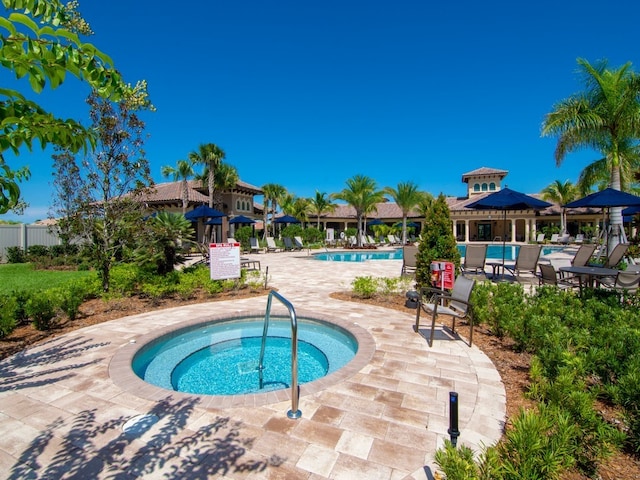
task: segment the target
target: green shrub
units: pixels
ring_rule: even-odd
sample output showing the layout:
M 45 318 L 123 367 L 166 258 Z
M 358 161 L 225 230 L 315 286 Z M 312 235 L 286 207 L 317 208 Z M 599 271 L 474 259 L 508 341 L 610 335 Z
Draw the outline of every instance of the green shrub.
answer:
M 48 257 L 50 254 L 49 248 L 47 246 L 41 245 L 32 245 L 27 248 L 27 255 L 29 258 L 42 257 Z
M 22 323 L 28 320 L 28 315 L 25 310 L 26 305 L 32 294 L 27 290 L 14 290 L 11 295 L 15 300 L 15 305 L 14 318 L 18 324 Z
M 223 292 L 225 290 L 224 289 L 222 281 L 218 280 L 209 280 L 203 287 L 207 292 L 207 293 L 211 295 L 215 295 Z
M 376 279 L 370 276 L 363 277 L 357 277 L 353 280 L 352 285 L 353 289 L 353 293 L 357 296 L 364 299 L 372 298 L 377 292 L 378 288 L 378 283 Z
M 11 246 L 12 247 L 7 247 L 6 251 L 7 263 L 24 263 L 28 260 L 24 251 L 21 247 Z
M 86 282 L 71 282 L 61 289 L 60 307 L 70 320 L 75 320 L 79 312 L 81 304 L 90 296 Z
M 17 307 L 17 303 L 15 297 L 11 296 L 0 297 L 0 338 L 7 336 L 14 330 L 17 324 L 15 314 Z
M 49 330 L 53 324 L 52 320 L 53 320 L 56 314 L 56 307 L 55 302 L 51 295 L 50 295 L 45 292 L 31 296 L 25 306 L 25 311 L 28 316 L 37 330 Z
M 123 264 L 112 267 L 110 274 L 110 293 L 128 296 L 137 293 L 139 284 L 143 279 L 143 274 L 140 268 L 133 264 Z

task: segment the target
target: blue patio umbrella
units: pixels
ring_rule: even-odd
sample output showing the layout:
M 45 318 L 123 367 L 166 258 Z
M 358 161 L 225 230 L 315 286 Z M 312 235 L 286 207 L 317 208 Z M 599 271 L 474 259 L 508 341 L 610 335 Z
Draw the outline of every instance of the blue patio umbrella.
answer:
M 542 210 L 553 205 L 550 203 L 536 198 L 507 188 L 503 188 L 497 192 L 488 195 L 468 205 L 467 208 L 479 210 L 498 210 L 503 212 L 503 231 L 506 232 L 506 212 L 512 210 Z M 504 266 L 505 252 L 506 235 L 503 235 L 503 255 L 502 262 Z
M 289 215 L 285 215 L 281 217 L 278 217 L 274 222 L 274 223 L 279 224 L 283 224 L 300 223 L 300 221 L 294 217 Z
M 216 218 L 212 218 L 205 222 L 205 225 L 222 225 L 222 217 L 214 217 Z
M 597 208 L 626 207 L 635 207 L 640 206 L 640 197 L 618 190 L 610 188 L 605 189 L 569 203 L 564 206 L 567 208 L 592 207 Z M 612 237 L 619 235 L 624 235 L 624 231 L 620 232 L 612 233 Z M 605 229 L 605 235 L 609 234 L 607 229 Z M 606 242 L 608 248 L 609 241 Z M 622 214 L 625 215 L 624 210 Z
M 383 225 L 386 223 L 380 219 L 376 218 L 368 221 L 367 220 L 367 224 L 368 226 Z
M 206 205 L 201 205 L 183 215 L 188 220 L 194 221 L 203 218 L 223 217 L 226 215 L 218 210 L 211 208 Z
M 257 222 L 255 220 L 248 217 L 241 215 L 239 215 L 234 217 L 228 222 L 231 224 L 253 224 Z
M 600 208 L 619 207 L 640 206 L 640 197 L 618 190 L 611 188 L 606 188 L 606 189 L 596 192 L 585 197 L 568 203 L 563 207 L 570 208 L 591 207 Z

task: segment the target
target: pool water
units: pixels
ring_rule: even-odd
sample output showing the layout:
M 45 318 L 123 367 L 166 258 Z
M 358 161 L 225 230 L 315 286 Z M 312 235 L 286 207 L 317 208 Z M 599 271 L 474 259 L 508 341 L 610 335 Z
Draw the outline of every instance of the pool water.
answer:
M 487 259 L 497 259 L 502 260 L 503 256 L 503 245 L 488 245 L 486 256 Z M 505 260 L 516 260 L 520 246 L 514 245 L 505 245 L 504 250 L 504 256 Z M 559 246 L 543 246 L 541 252 L 541 256 L 550 254 L 556 252 L 562 251 L 565 247 Z M 466 249 L 466 245 L 456 245 L 459 251 L 461 256 L 464 257 Z
M 195 394 L 222 395 L 236 395 L 288 388 L 291 383 L 291 326 L 289 318 L 271 318 L 265 352 L 262 390 L 259 384 L 258 364 L 262 340 L 263 318 L 252 317 L 244 319 L 226 320 L 189 327 L 163 336 L 144 346 L 135 354 L 132 364 L 133 370 L 139 377 L 152 384 L 166 389 Z M 352 334 L 342 328 L 327 322 L 310 319 L 298 319 L 298 383 L 303 384 L 320 378 L 343 367 L 354 357 L 358 349 L 357 342 Z
M 403 257 L 403 253 L 402 249 L 394 249 L 396 250 L 374 251 L 361 251 L 351 252 L 347 251 L 331 252 L 327 252 L 315 254 L 314 257 L 317 260 L 328 261 L 351 262 L 362 262 L 370 260 L 401 260 Z

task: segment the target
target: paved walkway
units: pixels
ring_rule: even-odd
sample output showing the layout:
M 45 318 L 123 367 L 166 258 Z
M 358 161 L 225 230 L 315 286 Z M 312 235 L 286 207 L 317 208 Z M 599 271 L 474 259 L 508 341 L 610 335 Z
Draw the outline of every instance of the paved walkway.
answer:
M 294 304 L 298 315 L 315 313 L 359 326 L 372 341 L 371 355 L 349 373 L 318 388 L 302 388 L 299 420 L 288 419 L 289 400 L 275 399 L 275 403 L 229 406 L 200 397 L 155 389 L 155 393 L 136 391 L 137 385 L 127 385 L 117 358 L 142 336 L 203 316 L 231 316 L 264 310 L 267 297 L 202 304 L 132 316 L 79 330 L 46 342 L 0 362 L 0 472 L 8 479 L 36 478 L 111 479 L 155 478 L 312 479 L 432 479 L 434 452 L 447 440 L 449 391 L 459 393 L 459 442 L 479 452 L 483 445 L 493 444 L 500 438 L 505 417 L 505 391 L 494 365 L 481 351 L 438 330 L 433 348 L 412 329 L 414 310 L 405 312 L 331 299 L 329 293 L 348 289 L 356 276 L 394 277 L 400 274 L 401 261 L 393 260 L 353 263 L 315 261 L 302 251 L 252 255 L 269 271 L 269 283 Z

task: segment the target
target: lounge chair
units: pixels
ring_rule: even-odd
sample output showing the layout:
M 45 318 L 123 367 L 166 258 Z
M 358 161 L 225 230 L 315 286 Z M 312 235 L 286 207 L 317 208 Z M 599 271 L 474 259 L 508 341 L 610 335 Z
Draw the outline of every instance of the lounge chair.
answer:
M 537 243 L 544 243 L 545 239 L 545 234 L 543 233 L 541 233 L 537 235 L 536 240 Z
M 293 251 L 294 249 L 293 243 L 290 237 L 283 237 L 283 239 L 284 247 L 285 251 Z
M 577 234 L 574 240 L 575 243 L 583 243 L 584 241 L 584 234 L 578 233 L 580 234 Z
M 267 246 L 267 252 L 281 252 L 282 250 L 281 248 L 277 246 L 273 237 L 268 237 L 266 238 Z
M 305 248 L 302 240 L 300 236 L 295 236 L 294 239 L 294 249 L 299 250 L 303 250 L 301 249 Z
M 552 285 L 562 289 L 573 288 L 581 288 L 580 277 L 569 277 L 572 279 L 560 277 L 552 264 L 541 263 L 538 265 L 540 270 L 539 285 Z M 577 281 L 572 281 L 573 278 Z
M 542 246 L 540 245 L 522 245 L 519 249 L 515 264 L 511 265 L 504 264 L 504 269 L 511 272 L 517 280 L 520 280 L 521 274 L 526 272 L 531 273 L 535 278 L 538 267 L 537 268 Z
M 402 268 L 401 275 L 411 275 L 415 274 L 416 269 L 417 265 L 417 259 L 418 247 L 413 245 L 403 246 L 403 264 Z
M 560 236 L 559 236 L 557 240 L 557 243 L 562 244 L 568 244 L 570 240 L 570 236 L 569 234 L 565 234 Z
M 427 287 L 420 290 L 419 295 L 418 305 L 414 330 L 419 334 L 420 315 L 422 310 L 431 314 L 432 318 L 431 329 L 429 337 L 429 346 L 433 346 L 436 318 L 438 314 L 450 315 L 452 318 L 452 332 L 455 333 L 455 323 L 457 318 L 469 317 L 470 329 L 469 346 L 472 346 L 473 334 L 473 316 L 472 307 L 469 301 L 471 293 L 475 284 L 475 280 L 467 278 L 463 276 L 459 276 L 455 281 L 453 289 L 451 293 L 437 289 Z
M 465 255 L 463 263 L 461 266 L 461 270 L 463 274 L 469 273 L 480 274 L 485 274 L 485 268 L 487 245 L 485 244 L 468 244 L 465 249 Z
M 254 237 L 250 237 L 250 253 L 261 253 L 265 252 L 265 248 L 261 247 L 260 247 L 258 239 Z
M 559 234 L 553 233 L 550 240 L 551 243 L 558 243 Z

